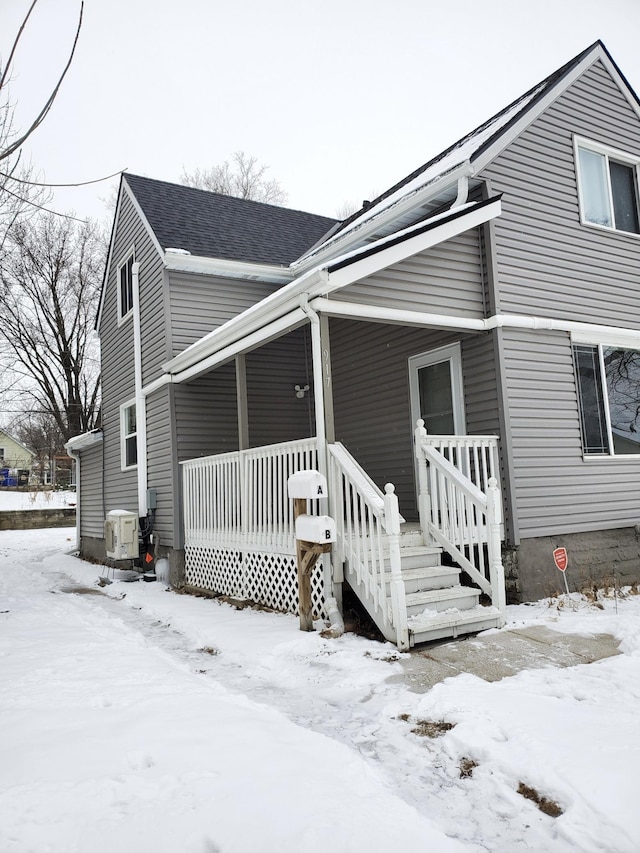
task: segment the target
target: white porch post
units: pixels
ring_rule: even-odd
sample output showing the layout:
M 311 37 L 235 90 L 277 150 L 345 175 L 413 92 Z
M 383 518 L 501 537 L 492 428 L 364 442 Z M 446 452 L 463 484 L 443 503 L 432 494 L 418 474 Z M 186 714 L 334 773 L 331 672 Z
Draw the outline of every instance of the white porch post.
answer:
M 496 477 L 491 477 L 488 482 L 487 495 L 487 514 L 489 567 L 493 606 L 500 610 L 502 626 L 505 622 L 504 612 L 505 614 L 506 600 L 504 569 L 501 557 L 501 536 L 502 508 L 500 492 Z
M 248 401 L 247 396 L 246 371 L 246 358 L 244 352 L 235 357 L 236 388 L 237 408 L 238 436 L 238 446 L 239 450 L 243 450 L 248 449 L 249 445 Z
M 431 520 L 431 501 L 428 482 L 428 473 L 426 459 L 421 449 L 421 440 L 426 437 L 427 433 L 423 419 L 418 419 L 415 434 L 415 452 L 417 457 L 418 479 L 418 506 L 420 523 L 423 540 L 425 545 L 431 544 L 431 536 L 429 532 L 429 523 Z

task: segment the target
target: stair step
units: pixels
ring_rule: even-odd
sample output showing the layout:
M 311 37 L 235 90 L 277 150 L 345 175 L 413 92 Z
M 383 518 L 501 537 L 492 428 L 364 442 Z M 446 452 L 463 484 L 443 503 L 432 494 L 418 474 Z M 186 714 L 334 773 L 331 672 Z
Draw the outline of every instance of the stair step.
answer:
M 406 546 L 401 542 L 400 553 L 402 570 L 438 566 L 441 561 L 442 548 L 436 546 L 426 546 L 422 545 L 414 546 Z M 388 550 L 384 552 L 385 564 L 389 561 Z
M 433 611 L 409 618 L 408 623 L 410 638 L 410 642 L 412 646 L 430 641 L 449 637 L 454 638 L 464 634 L 474 633 L 491 628 L 499 627 L 505 622 L 499 610 L 492 606 L 478 605 L 470 609 L 462 610 L 455 608 L 439 612 Z
M 440 565 L 408 569 L 402 568 L 402 575 L 405 585 L 405 590 L 407 594 L 439 589 L 450 588 L 458 585 L 460 568 L 456 567 Z M 388 585 L 391 580 L 391 572 L 385 572 L 385 580 Z
M 451 587 L 407 594 L 406 599 L 408 617 L 420 615 L 426 610 L 435 611 L 443 611 L 454 608 L 461 611 L 475 607 L 479 602 L 480 590 L 473 588 L 458 585 Z

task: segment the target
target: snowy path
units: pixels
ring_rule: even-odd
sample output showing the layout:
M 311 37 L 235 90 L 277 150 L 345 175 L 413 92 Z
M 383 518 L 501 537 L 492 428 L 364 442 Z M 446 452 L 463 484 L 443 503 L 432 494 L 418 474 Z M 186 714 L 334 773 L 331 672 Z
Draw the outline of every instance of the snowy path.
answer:
M 62 734 L 57 756 L 70 752 L 73 767 L 68 776 L 84 778 L 86 754 L 69 737 L 80 728 L 108 724 L 102 750 L 127 762 L 127 769 L 108 767 L 90 777 L 97 798 L 81 791 L 80 802 L 122 850 L 255 851 L 313 849 L 326 849 L 382 851 L 419 840 L 436 851 L 531 851 L 637 853 L 640 823 L 634 811 L 637 719 L 640 706 L 638 601 L 629 601 L 628 619 L 615 618 L 629 653 L 613 660 L 567 670 L 530 671 L 492 685 L 467 675 L 448 680 L 422 696 L 387 678 L 400 672 L 393 648 L 350 635 L 334 641 L 300 633 L 292 617 L 233 609 L 213 601 L 166 592 L 160 584 L 114 583 L 100 595 L 66 593 L 75 583 L 93 591 L 100 569 L 59 553 L 68 531 L 48 531 L 49 536 L 16 534 L 0 540 L 1 609 L 21 613 L 24 622 L 6 642 L 19 641 L 23 669 L 36 667 L 37 677 L 12 673 L 13 651 L 0 654 L 3 735 L 11 726 L 12 698 L 21 694 L 34 713 L 54 697 L 53 727 Z M 27 846 L 24 826 L 34 819 L 21 800 L 44 795 L 42 787 L 17 786 L 0 770 L 0 809 L 17 815 L 15 841 L 0 827 L 0 850 L 87 850 L 81 846 Z M 566 814 L 550 818 L 516 792 L 520 780 L 560 803 Z M 435 740 L 412 734 L 417 718 L 458 724 Z M 20 719 L 14 757 L 18 765 L 34 750 Z M 75 690 L 68 729 L 60 728 L 66 693 Z M 594 631 L 611 630 L 611 614 L 595 611 Z M 307 816 L 309 839 L 297 823 L 284 830 L 294 810 Z M 189 814 L 189 845 L 168 843 L 184 826 Z M 113 712 L 149 703 L 143 719 Z M 461 779 L 460 762 L 467 757 L 478 763 L 471 776 Z M 234 784 L 242 787 L 246 814 L 227 789 Z M 255 824 L 256 806 L 273 835 Z M 39 779 L 43 772 L 40 752 L 31 769 Z M 115 817 L 110 807 L 117 788 L 120 792 Z M 154 844 L 140 841 L 143 826 Z M 313 794 L 298 805 L 306 785 Z M 165 773 L 159 778 L 157 769 L 164 759 Z M 211 808 L 222 796 L 225 808 Z M 460 847 L 441 833 L 460 839 Z M 54 798 L 63 816 L 66 807 Z

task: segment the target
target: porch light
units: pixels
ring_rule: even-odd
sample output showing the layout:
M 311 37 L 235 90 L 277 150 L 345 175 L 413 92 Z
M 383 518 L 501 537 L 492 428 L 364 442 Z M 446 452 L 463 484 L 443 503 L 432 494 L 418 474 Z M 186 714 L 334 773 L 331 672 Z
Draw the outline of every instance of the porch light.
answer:
M 298 398 L 304 398 L 307 391 L 309 391 L 309 385 L 307 384 L 303 386 L 299 385 L 294 385 L 295 395 Z

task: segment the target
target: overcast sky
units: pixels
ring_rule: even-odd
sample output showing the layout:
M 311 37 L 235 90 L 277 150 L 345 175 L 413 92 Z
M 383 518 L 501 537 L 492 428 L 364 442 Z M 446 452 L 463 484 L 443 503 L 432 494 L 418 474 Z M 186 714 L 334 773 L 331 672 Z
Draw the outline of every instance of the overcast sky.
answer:
M 371 198 L 422 164 L 560 66 L 600 37 L 634 88 L 640 91 L 640 0 L 322 0 L 85 0 L 84 22 L 74 63 L 49 117 L 27 146 L 26 154 L 50 182 L 83 182 L 121 169 L 178 183 L 181 172 L 222 162 L 239 148 L 256 156 L 288 192 L 289 206 L 332 216 L 344 202 Z M 45 99 L 71 45 L 81 0 L 39 0 L 17 54 L 11 92 L 19 123 L 25 124 Z M 52 206 L 84 216 L 103 217 L 113 181 L 90 189 L 58 191 Z M 0 53 L 4 59 L 31 0 L 0 0 Z

